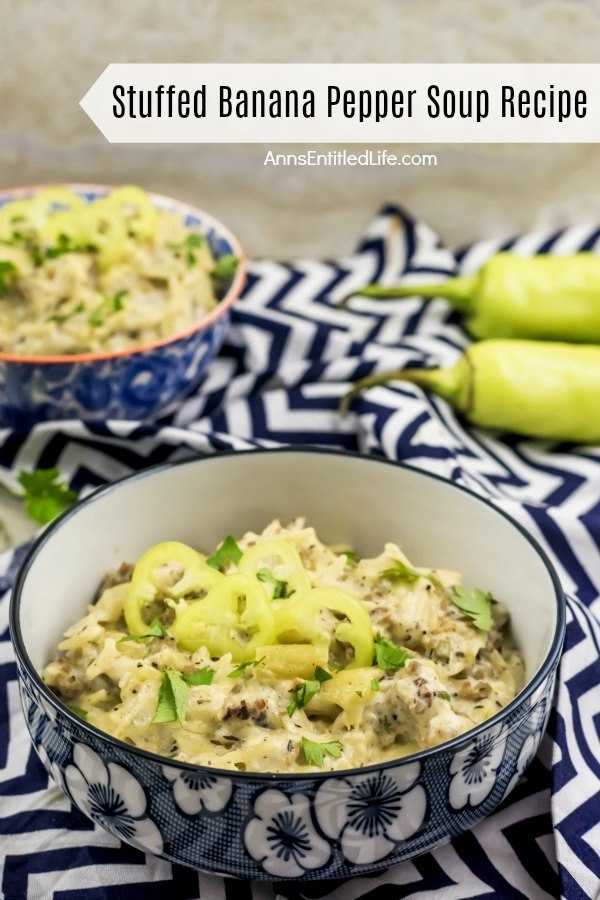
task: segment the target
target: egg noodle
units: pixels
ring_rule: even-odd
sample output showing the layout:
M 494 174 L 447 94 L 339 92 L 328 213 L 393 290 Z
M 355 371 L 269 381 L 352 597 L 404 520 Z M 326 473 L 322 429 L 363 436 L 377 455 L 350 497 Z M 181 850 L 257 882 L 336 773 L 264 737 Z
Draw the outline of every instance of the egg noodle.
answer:
M 508 634 L 508 610 L 483 590 L 466 591 L 456 572 L 412 567 L 392 542 L 375 558 L 359 559 L 347 548 L 325 546 L 301 518 L 284 527 L 275 520 L 260 534 L 248 533 L 238 541 L 229 536 L 210 558 L 177 541 L 156 545 L 133 566 L 126 564 L 108 576 L 84 618 L 70 627 L 42 677 L 57 695 L 94 726 L 130 744 L 176 760 L 229 769 L 278 772 L 347 769 L 404 756 L 453 738 L 492 716 L 515 696 L 523 684 L 523 660 Z

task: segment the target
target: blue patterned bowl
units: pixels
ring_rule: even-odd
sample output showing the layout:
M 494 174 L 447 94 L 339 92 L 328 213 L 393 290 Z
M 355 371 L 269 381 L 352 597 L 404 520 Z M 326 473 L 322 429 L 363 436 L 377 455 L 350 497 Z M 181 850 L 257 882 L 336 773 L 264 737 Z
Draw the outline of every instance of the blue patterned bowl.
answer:
M 565 626 L 564 602 L 556 574 L 535 541 L 515 522 L 476 495 L 438 477 L 377 459 L 308 448 L 223 454 L 150 469 L 99 490 L 51 525 L 38 540 L 21 567 L 12 599 L 10 625 L 17 656 L 23 705 L 32 741 L 50 775 L 84 814 L 136 848 L 203 870 L 252 879 L 312 880 L 347 877 L 377 871 L 430 849 L 467 830 L 497 807 L 512 789 L 538 749 L 547 720 Z M 125 560 L 135 560 L 150 544 L 169 539 L 211 547 L 226 534 L 261 528 L 276 515 L 285 521 L 304 513 L 325 542 L 347 542 L 365 554 L 375 554 L 387 539 L 397 541 L 416 564 L 454 568 L 464 573 L 467 585 L 483 584 L 510 607 L 514 634 L 526 660 L 527 685 L 514 701 L 483 725 L 436 748 L 384 764 L 335 773 L 275 775 L 202 768 L 165 759 L 113 739 L 79 719 L 46 688 L 38 673 L 54 654 L 62 631 L 81 616 L 105 572 Z
M 165 412 L 196 387 L 221 346 L 230 321 L 230 309 L 242 290 L 246 275 L 246 261 L 238 241 L 221 223 L 207 213 L 179 201 L 153 194 L 152 199 L 158 207 L 180 215 L 187 226 L 200 229 L 205 235 L 216 258 L 232 253 L 241 259 L 234 280 L 217 307 L 191 327 L 175 335 L 132 350 L 108 353 L 42 357 L 0 353 L 0 426 L 27 427 L 37 421 L 70 418 L 98 421 L 110 419 L 144 419 Z M 88 201 L 104 196 L 114 188 L 106 185 L 70 184 L 69 188 Z M 34 186 L 0 192 L 0 206 L 13 200 L 32 196 L 45 186 Z

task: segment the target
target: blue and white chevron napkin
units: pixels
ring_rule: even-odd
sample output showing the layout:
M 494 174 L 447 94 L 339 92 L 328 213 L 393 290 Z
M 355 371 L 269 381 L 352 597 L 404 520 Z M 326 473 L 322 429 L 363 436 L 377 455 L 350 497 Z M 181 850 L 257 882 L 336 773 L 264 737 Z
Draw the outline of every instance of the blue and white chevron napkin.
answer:
M 386 456 L 452 478 L 490 498 L 528 528 L 549 552 L 569 596 L 567 639 L 548 734 L 522 782 L 492 816 L 450 844 L 370 878 L 302 885 L 228 882 L 153 858 L 126 846 L 75 811 L 49 780 L 29 742 L 19 704 L 15 665 L 7 628 L 8 593 L 0 602 L 0 895 L 7 900 L 96 900 L 170 897 L 213 900 L 252 898 L 440 898 L 598 898 L 600 888 L 600 449 L 557 445 L 465 428 L 446 404 L 407 384 L 374 388 L 357 403 L 355 416 L 341 421 L 335 410 L 350 380 L 373 371 L 401 367 L 411 363 L 449 364 L 468 341 L 445 302 L 353 300 L 349 310 L 336 310 L 335 303 L 354 288 L 373 280 L 419 282 L 427 278 L 474 271 L 493 252 L 505 248 L 524 255 L 600 248 L 600 229 L 580 227 L 553 234 L 530 234 L 502 245 L 488 240 L 457 254 L 445 248 L 427 226 L 388 206 L 372 222 L 353 256 L 325 263 L 307 259 L 288 264 L 253 262 L 245 294 L 237 307 L 227 342 L 198 393 L 188 399 L 175 415 L 152 424 L 125 422 L 91 426 L 76 422 L 42 425 L 26 433 L 0 432 L 0 467 L 6 475 L 27 467 L 58 467 L 79 491 L 146 466 L 197 452 L 296 443 L 345 448 Z M 0 590 L 9 591 L 23 548 L 0 559 Z

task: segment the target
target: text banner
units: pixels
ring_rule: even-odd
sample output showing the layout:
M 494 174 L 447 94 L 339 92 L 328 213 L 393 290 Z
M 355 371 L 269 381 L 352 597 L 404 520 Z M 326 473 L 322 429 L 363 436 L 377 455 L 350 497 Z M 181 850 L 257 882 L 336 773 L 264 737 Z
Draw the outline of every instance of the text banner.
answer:
M 600 64 L 345 64 L 110 64 L 82 100 L 81 106 L 111 143 L 385 143 L 597 143 L 600 139 Z

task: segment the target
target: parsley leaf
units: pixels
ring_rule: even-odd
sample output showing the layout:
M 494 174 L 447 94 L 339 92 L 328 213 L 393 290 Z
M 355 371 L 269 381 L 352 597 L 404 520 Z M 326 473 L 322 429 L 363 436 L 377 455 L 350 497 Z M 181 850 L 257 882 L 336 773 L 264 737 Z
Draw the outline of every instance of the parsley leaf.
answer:
M 181 726 L 184 722 L 189 688 L 181 673 L 175 670 L 168 669 L 164 672 L 159 691 L 157 705 L 152 722 L 156 724 L 178 721 Z
M 260 659 L 256 660 L 249 660 L 241 663 L 229 673 L 227 677 L 232 678 L 237 678 L 241 676 L 249 667 L 255 667 L 264 661 L 265 657 L 264 656 Z
M 55 247 L 48 248 L 45 252 L 46 258 L 51 259 L 57 258 L 59 256 L 71 252 L 81 252 L 81 249 L 72 244 L 69 236 L 63 233 L 58 235 L 57 244 Z
M 23 233 L 17 231 L 13 231 L 11 235 L 10 239 L 4 238 L 0 240 L 0 245 L 7 246 L 14 246 L 20 241 L 25 239 Z
M 295 711 L 302 708 L 308 704 L 312 698 L 321 690 L 321 683 L 317 680 L 309 680 L 304 682 L 298 687 L 289 692 L 294 695 L 294 699 L 290 703 L 287 708 L 288 716 L 292 716 Z
M 324 682 L 332 679 L 332 675 L 321 667 L 317 665 L 314 672 L 314 679 L 318 681 L 321 685 Z
M 198 249 L 204 243 L 204 239 L 202 235 L 195 233 L 190 233 L 184 240 L 178 243 L 170 242 L 165 245 L 169 248 L 176 251 L 184 249 Z
M 238 258 L 234 255 L 230 254 L 225 254 L 215 261 L 215 265 L 210 274 L 215 281 L 224 282 L 231 280 L 234 276 L 239 262 Z
M 437 695 L 441 698 L 449 702 L 451 702 L 451 698 L 452 699 L 450 694 L 446 692 L 441 692 Z
M 451 588 L 451 599 L 461 612 L 472 620 L 476 627 L 484 631 L 489 631 L 492 627 L 491 603 L 492 599 L 491 593 L 476 589 L 471 593 L 462 586 L 458 585 Z
M 403 562 L 399 560 L 393 560 L 393 566 L 379 573 L 379 578 L 387 578 L 391 580 L 400 580 L 412 583 L 425 576 Z
M 273 599 L 286 599 L 291 596 L 294 592 L 293 590 L 288 592 L 288 582 L 277 579 L 270 570 L 265 568 L 258 571 L 256 576 L 260 582 L 272 584 L 274 586 Z
M 331 679 L 332 675 L 318 665 L 315 669 L 313 679 L 304 682 L 296 688 L 289 692 L 294 695 L 294 699 L 289 704 L 287 710 L 288 715 L 291 717 L 296 710 L 302 708 L 308 704 L 316 694 L 320 691 L 322 683 Z
M 349 549 L 336 551 L 338 556 L 346 556 L 345 566 L 349 568 L 355 568 L 357 564 L 357 556 L 355 552 Z
M 326 755 L 337 758 L 341 755 L 342 749 L 342 743 L 339 741 L 333 741 L 321 743 L 315 742 L 303 737 L 302 740 L 302 746 L 307 763 L 311 765 L 322 767 Z
M 105 296 L 102 301 L 91 313 L 88 320 L 92 326 L 101 326 L 104 322 L 106 317 L 124 309 L 123 298 L 130 292 L 127 290 L 121 290 L 112 297 Z
M 7 283 L 5 276 L 13 276 L 18 272 L 16 267 L 11 261 L 0 261 L 0 296 L 3 296 L 7 293 L 9 285 Z
M 214 673 L 213 669 L 207 667 L 188 674 L 184 674 L 176 670 L 168 669 L 164 672 L 159 691 L 157 705 L 152 723 L 158 724 L 176 721 L 183 726 L 185 718 L 189 689 L 189 685 L 208 685 L 212 683 Z
M 408 659 L 413 659 L 412 655 L 395 644 L 378 634 L 375 639 L 375 662 L 377 666 L 385 671 L 392 671 L 404 666 Z
M 195 686 L 200 685 L 209 685 L 212 683 L 214 675 L 214 668 L 206 667 L 191 673 L 181 675 L 186 684 Z
M 138 636 L 130 634 L 122 637 L 117 643 L 132 641 L 141 641 L 151 637 L 157 637 L 164 638 L 168 636 L 168 633 L 160 621 L 156 618 L 154 618 L 148 627 L 148 631 L 144 635 Z
M 45 322 L 54 322 L 59 323 L 67 321 L 74 316 L 84 311 L 85 309 L 85 304 L 81 301 L 74 309 L 67 313 L 62 314 L 58 314 L 52 315 L 46 318 Z
M 78 706 L 74 705 L 69 705 L 68 708 L 80 718 L 87 719 L 88 714 L 86 710 Z
M 346 556 L 346 566 L 349 568 L 355 568 L 357 564 L 357 557 L 355 551 L 343 551 L 342 555 Z
M 373 679 L 372 678 L 370 687 L 372 692 L 378 692 L 380 689 L 379 682 L 377 679 Z
M 179 243 L 167 243 L 167 247 L 174 251 L 185 251 L 185 255 L 186 265 L 190 268 L 196 264 L 197 260 L 196 256 L 192 251 L 202 246 L 204 239 L 201 235 L 194 233 L 187 235 L 186 239 Z
M 24 491 L 22 497 L 25 503 L 25 510 L 32 519 L 40 524 L 45 525 L 67 509 L 76 501 L 78 495 L 59 480 L 59 471 L 55 468 L 48 469 L 37 469 L 31 472 L 23 471 L 19 474 L 18 480 Z
M 236 565 L 240 560 L 242 556 L 242 552 L 233 536 L 229 535 L 224 540 L 216 552 L 206 559 L 206 563 L 219 571 L 228 561 Z

